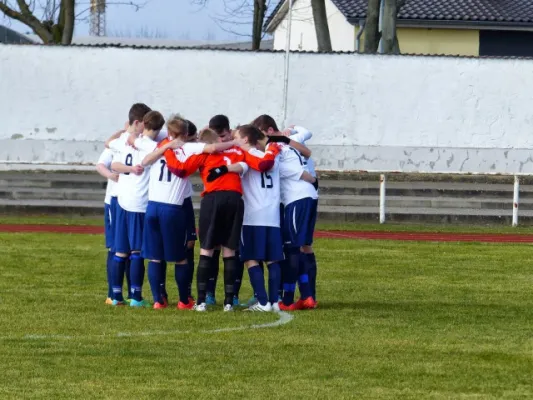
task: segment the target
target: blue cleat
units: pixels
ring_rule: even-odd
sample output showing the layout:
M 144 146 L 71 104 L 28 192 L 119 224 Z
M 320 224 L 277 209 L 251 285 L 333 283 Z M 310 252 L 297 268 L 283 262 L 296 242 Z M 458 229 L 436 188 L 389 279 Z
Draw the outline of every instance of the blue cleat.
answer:
M 152 307 L 150 303 L 148 301 L 144 299 L 140 301 L 139 301 L 132 299 L 131 298 L 130 304 L 129 302 L 130 307 L 143 308 L 150 308 Z
M 206 298 L 206 305 L 216 305 L 216 299 L 214 294 L 212 293 L 207 293 Z
M 235 307 L 240 306 L 239 298 L 236 296 L 234 296 L 233 301 L 233 306 Z

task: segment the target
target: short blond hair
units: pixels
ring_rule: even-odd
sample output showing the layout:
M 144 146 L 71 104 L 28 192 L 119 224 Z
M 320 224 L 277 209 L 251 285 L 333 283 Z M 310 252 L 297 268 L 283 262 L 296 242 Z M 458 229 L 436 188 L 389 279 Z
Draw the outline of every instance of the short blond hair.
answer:
M 175 116 L 167 122 L 167 128 L 169 136 L 176 138 L 185 138 L 188 134 L 188 125 L 187 121 L 179 117 Z
M 218 142 L 219 141 L 219 137 L 217 133 L 213 130 L 209 128 L 203 128 L 199 133 L 198 140 L 201 142 L 208 144 L 213 144 Z

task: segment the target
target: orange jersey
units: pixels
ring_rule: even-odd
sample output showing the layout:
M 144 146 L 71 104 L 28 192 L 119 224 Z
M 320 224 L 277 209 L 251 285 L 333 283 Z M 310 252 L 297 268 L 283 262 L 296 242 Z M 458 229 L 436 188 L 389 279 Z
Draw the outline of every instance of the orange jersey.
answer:
M 167 162 L 167 166 L 170 171 L 180 177 L 186 177 L 199 170 L 204 186 L 204 190 L 201 194 L 202 197 L 207 193 L 218 191 L 234 191 L 242 194 L 242 188 L 240 176 L 235 173 L 228 173 L 211 182 L 206 181 L 211 169 L 219 167 L 223 165 L 229 165 L 245 161 L 245 154 L 239 147 L 233 147 L 220 153 L 191 155 L 183 162 L 178 160 L 173 150 L 167 150 L 164 155 Z
M 260 172 L 265 172 L 269 171 L 273 167 L 275 163 L 275 159 L 281 150 L 281 146 L 276 143 L 271 143 L 267 145 L 266 149 L 262 158 L 256 156 L 247 151 L 243 154 L 246 156 L 244 160 L 248 166 L 253 169 Z

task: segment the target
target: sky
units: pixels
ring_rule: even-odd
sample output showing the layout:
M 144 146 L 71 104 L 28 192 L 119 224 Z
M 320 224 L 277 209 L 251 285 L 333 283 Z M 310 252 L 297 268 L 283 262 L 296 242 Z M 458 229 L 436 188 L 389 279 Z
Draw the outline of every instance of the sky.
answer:
M 251 31 L 251 14 L 243 15 L 233 18 L 229 17 L 224 5 L 234 9 L 238 4 L 242 4 L 244 0 L 207 0 L 207 6 L 194 5 L 195 0 L 133 0 L 136 4 L 147 3 L 137 11 L 133 6 L 113 4 L 111 3 L 128 3 L 132 0 L 109 0 L 106 14 L 107 26 L 107 36 L 137 37 L 142 36 L 181 40 L 202 40 L 219 41 L 234 40 L 238 41 L 251 40 L 247 36 Z M 23 33 L 29 33 L 29 28 L 17 22 L 8 21 L 5 16 L 0 16 L 0 23 Z M 89 36 L 89 27 L 88 18 L 83 21 L 79 21 L 76 26 L 75 36 Z M 79 13 L 88 8 L 89 0 L 78 0 L 77 13 Z M 271 0 L 270 11 L 278 0 Z M 83 17 L 88 17 L 88 13 L 84 13 Z M 231 19 L 227 22 L 220 22 L 227 19 Z

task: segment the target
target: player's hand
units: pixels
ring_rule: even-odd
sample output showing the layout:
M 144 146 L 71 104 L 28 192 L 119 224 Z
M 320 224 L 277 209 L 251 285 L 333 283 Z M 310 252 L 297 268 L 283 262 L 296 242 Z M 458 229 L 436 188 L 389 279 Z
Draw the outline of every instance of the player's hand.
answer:
M 226 165 L 222 165 L 222 166 L 210 169 L 207 178 L 207 182 L 211 182 L 215 180 L 228 173 L 228 168 Z
M 288 137 L 292 134 L 292 129 L 290 128 L 288 128 L 284 130 L 281 133 L 283 136 Z
M 269 138 L 268 142 L 270 143 L 274 142 L 275 143 L 281 143 L 288 144 L 290 143 L 290 139 L 289 138 L 285 136 L 273 135 L 274 136 L 269 136 Z
M 115 173 L 112 173 L 109 177 L 109 179 L 115 182 L 118 182 L 119 178 L 119 174 Z
M 143 166 L 139 164 L 140 165 L 138 165 L 131 167 L 131 172 L 135 175 L 143 175 L 141 174 L 145 171 L 144 170 Z
M 319 185 L 318 180 L 319 182 L 318 178 L 315 178 L 315 182 L 312 184 L 316 191 L 317 190 L 318 192 Z

